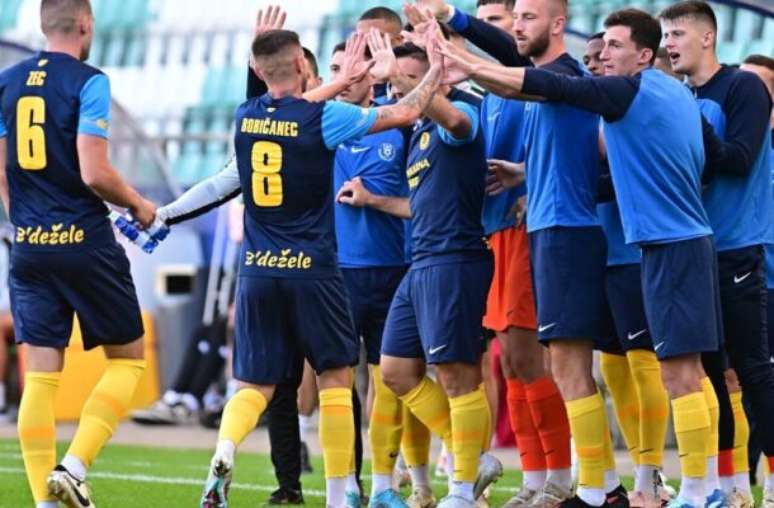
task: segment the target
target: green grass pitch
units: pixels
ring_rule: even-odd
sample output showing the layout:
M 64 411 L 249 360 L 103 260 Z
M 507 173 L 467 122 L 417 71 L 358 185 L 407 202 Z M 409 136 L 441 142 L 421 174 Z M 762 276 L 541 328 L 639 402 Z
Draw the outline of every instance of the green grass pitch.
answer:
M 89 479 L 92 487 L 96 506 L 114 508 L 157 507 L 170 508 L 197 507 L 212 451 L 186 449 L 116 445 L 108 444 L 91 470 Z M 261 506 L 276 487 L 271 462 L 267 454 L 242 453 L 238 455 L 229 504 L 235 508 Z M 34 507 L 24 473 L 18 442 L 11 440 L 0 440 L 0 508 Z M 307 507 L 324 507 L 324 486 L 321 459 L 317 457 L 313 459 L 314 473 L 301 476 Z M 521 472 L 507 470 L 504 476 L 494 487 L 490 501 L 491 506 L 501 506 L 515 493 L 521 481 Z M 434 478 L 433 485 L 438 500 L 446 493 L 445 481 Z M 365 463 L 363 475 L 366 490 L 370 489 L 369 464 Z M 58 457 L 63 455 L 66 443 L 58 443 Z M 754 493 L 757 503 L 761 498 L 761 489 L 755 486 Z M 626 477 L 623 482 L 628 489 L 632 487 L 631 478 Z M 409 495 L 408 489 L 403 490 L 404 497 Z

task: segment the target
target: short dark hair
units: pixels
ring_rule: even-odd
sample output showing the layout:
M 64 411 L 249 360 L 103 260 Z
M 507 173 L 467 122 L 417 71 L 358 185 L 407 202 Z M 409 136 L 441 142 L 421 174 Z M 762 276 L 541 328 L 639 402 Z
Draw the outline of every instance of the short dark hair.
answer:
M 334 46 L 331 52 L 331 56 L 332 55 L 338 52 L 344 52 L 346 49 L 346 41 L 342 41 Z
M 774 58 L 759 54 L 754 54 L 748 56 L 743 63 L 746 64 L 755 65 L 765 67 L 774 72 Z
M 422 62 L 427 63 L 429 60 L 426 51 L 420 47 L 414 44 L 409 42 L 395 47 L 393 51 L 396 57 L 397 58 L 401 58 L 410 57 Z
M 297 33 L 289 30 L 271 30 L 257 35 L 253 41 L 251 48 L 252 53 L 255 58 L 262 56 L 269 56 L 281 51 L 291 46 L 302 47 Z
M 504 5 L 507 9 L 511 11 L 514 9 L 516 0 L 477 0 L 477 8 L 486 5 L 491 5 L 500 4 Z
M 76 28 L 77 16 L 84 12 L 91 14 L 92 10 L 91 5 L 89 0 L 42 0 L 40 8 L 41 28 L 44 34 L 48 35 L 56 33 L 66 35 L 73 34 Z
M 715 32 L 717 32 L 717 19 L 713 9 L 709 4 L 701 0 L 684 0 L 668 7 L 661 11 L 659 18 L 663 20 L 673 20 L 685 17 L 691 17 L 704 20 L 709 21 Z
M 602 39 L 604 38 L 605 33 L 604 31 L 600 31 L 590 36 L 587 40 L 587 42 L 589 42 L 593 40 Z
M 652 50 L 652 57 L 650 62 L 651 66 L 655 61 L 662 37 L 662 33 L 659 21 L 646 12 L 635 8 L 626 8 L 612 13 L 605 19 L 604 26 L 607 29 L 616 26 L 625 26 L 630 28 L 631 33 L 630 37 L 637 47 L 639 49 L 647 48 Z
M 313 52 L 309 49 L 305 47 L 302 47 L 305 59 L 307 60 L 311 67 L 315 77 L 319 77 L 319 69 L 317 59 Z
M 403 25 L 400 15 L 391 9 L 383 6 L 377 6 L 367 10 L 360 16 L 359 21 L 374 20 L 381 20 L 395 23 L 399 26 Z

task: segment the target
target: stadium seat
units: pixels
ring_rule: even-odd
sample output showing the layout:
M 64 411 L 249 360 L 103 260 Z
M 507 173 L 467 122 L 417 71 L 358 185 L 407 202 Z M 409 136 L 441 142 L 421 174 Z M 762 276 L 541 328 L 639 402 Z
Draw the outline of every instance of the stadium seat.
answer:
M 746 55 L 748 44 L 746 41 L 740 41 L 736 42 L 728 42 L 719 44 L 717 50 L 718 58 L 721 63 L 730 64 L 737 64 L 741 62 Z

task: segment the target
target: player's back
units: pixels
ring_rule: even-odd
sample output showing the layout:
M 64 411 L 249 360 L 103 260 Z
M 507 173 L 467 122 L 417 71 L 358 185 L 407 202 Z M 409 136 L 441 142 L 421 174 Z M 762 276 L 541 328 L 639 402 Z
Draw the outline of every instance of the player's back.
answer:
M 7 161 L 6 169 L 10 198 L 10 218 L 16 229 L 16 248 L 21 249 L 51 250 L 89 248 L 112 242 L 114 237 L 107 218 L 107 207 L 86 185 L 81 178 L 77 147 L 77 134 L 84 133 L 105 137 L 109 119 L 107 110 L 97 118 L 82 113 L 96 103 L 109 103 L 109 85 L 105 74 L 64 53 L 40 52 L 0 73 L 0 116 L 7 132 Z
M 274 99 L 269 94 L 245 102 L 237 111 L 235 143 L 239 173 L 245 200 L 245 240 L 243 245 L 244 263 L 242 273 L 248 275 L 313 278 L 330 276 L 336 272 L 336 246 L 333 211 L 332 178 L 334 152 L 326 147 L 323 135 L 323 113 L 326 103 L 312 103 L 293 97 Z

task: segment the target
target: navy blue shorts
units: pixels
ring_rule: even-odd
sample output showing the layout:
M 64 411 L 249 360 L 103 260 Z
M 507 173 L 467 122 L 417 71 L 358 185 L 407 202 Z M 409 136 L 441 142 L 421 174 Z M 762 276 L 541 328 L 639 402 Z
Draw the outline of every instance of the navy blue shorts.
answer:
M 236 320 L 233 358 L 234 376 L 238 380 L 259 385 L 276 385 L 286 379 L 301 357 L 307 358 L 314 370 L 319 374 L 327 370 L 355 365 L 358 359 L 358 346 L 345 287 L 341 276 L 323 279 L 292 279 L 268 277 L 242 276 L 239 280 L 236 295 Z
M 78 316 L 84 348 L 88 350 L 103 345 L 123 345 L 134 341 L 144 334 L 140 308 L 130 271 L 130 264 L 123 248 L 116 242 L 103 247 L 76 252 L 34 252 L 13 250 L 10 263 L 9 288 L 16 340 L 30 345 L 62 349 L 68 345 L 72 332 L 73 314 Z
M 605 290 L 605 278 L 607 247 L 605 236 L 600 227 L 554 227 L 529 233 L 530 259 L 535 291 L 539 338 L 542 342 L 558 339 L 585 339 L 597 341 L 604 333 L 602 322 L 606 307 Z
M 383 337 L 382 355 L 405 358 L 424 358 L 428 364 L 440 364 L 458 362 L 477 364 L 485 347 L 481 325 L 492 275 L 494 270 L 491 255 L 479 260 L 435 265 L 410 269 L 399 285 L 389 311 Z
M 669 243 L 644 245 L 642 249 L 642 285 L 644 304 L 655 352 L 660 359 L 690 354 L 718 351 L 722 341 L 723 331 L 721 319 L 717 258 L 712 237 L 706 236 L 694 239 Z
M 718 252 L 718 266 L 724 342 L 733 367 L 737 367 L 737 363 L 756 359 L 762 362 L 768 359 L 767 299 L 765 253 L 762 245 L 756 245 L 743 248 Z
M 616 330 L 615 323 L 609 304 L 606 307 L 601 318 L 601 329 L 602 331 L 599 337 L 595 338 L 593 342 L 594 349 L 604 353 L 615 354 L 625 354 L 621 347 Z
M 640 264 L 629 264 L 608 267 L 606 279 L 606 292 L 620 346 L 624 352 L 636 349 L 654 350 L 646 316 L 642 293 L 641 270 Z
M 768 343 L 769 351 L 770 356 L 774 355 L 774 289 L 768 289 L 767 308 L 768 309 L 767 316 Z
M 356 335 L 362 338 L 366 351 L 367 363 L 378 366 L 381 349 L 382 338 L 387 315 L 394 295 L 399 284 L 406 272 L 406 267 L 375 267 L 371 268 L 341 268 L 344 282 L 348 292 Z

